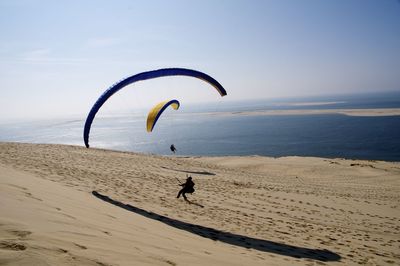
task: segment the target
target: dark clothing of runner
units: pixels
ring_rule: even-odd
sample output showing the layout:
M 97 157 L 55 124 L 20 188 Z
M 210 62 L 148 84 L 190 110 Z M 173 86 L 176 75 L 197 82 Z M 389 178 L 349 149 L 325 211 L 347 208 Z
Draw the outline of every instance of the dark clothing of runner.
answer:
M 181 186 L 183 187 L 179 192 L 177 196 L 178 199 L 182 193 L 183 198 L 186 200 L 187 198 L 185 194 L 188 193 L 193 193 L 195 191 L 194 188 L 194 182 L 193 182 L 191 177 L 188 177 L 185 183 L 180 185 Z
M 174 145 L 173 144 L 170 146 L 170 150 L 174 153 L 175 153 L 176 149 Z

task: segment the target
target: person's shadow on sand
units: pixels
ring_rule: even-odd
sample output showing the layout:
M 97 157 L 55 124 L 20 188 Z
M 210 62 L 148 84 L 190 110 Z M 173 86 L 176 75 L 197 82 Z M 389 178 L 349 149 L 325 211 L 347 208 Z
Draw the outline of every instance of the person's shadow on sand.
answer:
M 188 199 L 185 199 L 185 201 L 189 204 L 191 204 L 199 207 L 204 208 L 204 206 L 196 202 L 192 201 Z
M 254 238 L 232 233 L 226 232 L 211 228 L 184 222 L 138 208 L 112 199 L 95 191 L 91 193 L 96 197 L 106 202 L 151 219 L 157 220 L 173 227 L 210 239 L 241 247 L 254 249 L 259 251 L 272 253 L 297 258 L 304 258 L 322 261 L 338 261 L 342 258 L 340 255 L 329 250 L 313 249 L 303 247 L 299 247 L 280 243 L 261 239 Z

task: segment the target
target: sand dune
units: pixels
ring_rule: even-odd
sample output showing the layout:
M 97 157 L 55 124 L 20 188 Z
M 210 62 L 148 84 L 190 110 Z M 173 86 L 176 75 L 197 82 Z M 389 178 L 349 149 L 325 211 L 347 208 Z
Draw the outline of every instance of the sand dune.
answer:
M 78 146 L 0 143 L 0 264 L 11 265 L 325 265 L 400 265 L 400 164 L 391 162 L 295 157 L 271 158 L 254 156 L 248 157 L 168 157 L 83 148 Z M 189 197 L 191 204 L 175 197 L 179 188 L 176 177 L 183 180 L 188 173 L 192 174 L 197 191 Z

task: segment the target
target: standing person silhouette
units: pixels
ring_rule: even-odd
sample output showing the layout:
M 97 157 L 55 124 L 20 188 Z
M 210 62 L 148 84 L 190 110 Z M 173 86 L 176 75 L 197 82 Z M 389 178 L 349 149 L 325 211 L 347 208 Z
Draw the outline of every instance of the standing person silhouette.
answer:
M 171 144 L 170 149 L 174 154 L 176 151 L 176 149 L 174 145 L 175 144 Z
M 177 198 L 179 198 L 181 194 L 185 200 L 187 200 L 186 193 L 192 193 L 196 190 L 194 190 L 194 185 L 195 185 L 193 181 L 191 176 L 187 176 L 186 182 L 184 184 L 180 184 L 181 187 L 182 185 L 182 189 L 179 192 L 177 196 Z

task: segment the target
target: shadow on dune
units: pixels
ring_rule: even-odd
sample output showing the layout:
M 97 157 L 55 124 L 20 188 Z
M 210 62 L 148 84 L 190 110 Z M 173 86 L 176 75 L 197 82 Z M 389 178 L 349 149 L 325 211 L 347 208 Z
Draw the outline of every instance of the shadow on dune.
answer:
M 203 208 L 204 208 L 204 206 L 196 202 L 192 201 L 188 199 L 185 199 L 186 202 L 193 205 Z
M 175 169 L 162 166 L 161 167 L 161 168 L 170 170 L 180 172 L 193 174 L 206 175 L 217 175 L 215 174 L 210 172 L 204 171 L 193 171 L 179 170 Z
M 181 221 L 141 209 L 112 199 L 93 190 L 92 194 L 96 197 L 106 202 L 151 219 L 157 220 L 175 228 L 187 231 L 194 234 L 217 241 L 220 241 L 229 244 L 241 247 L 258 250 L 263 252 L 267 252 L 297 258 L 304 258 L 322 261 L 339 261 L 342 257 L 338 254 L 328 250 L 312 249 L 294 246 L 271 241 L 259 239 L 222 231 L 208 227 L 193 224 Z

